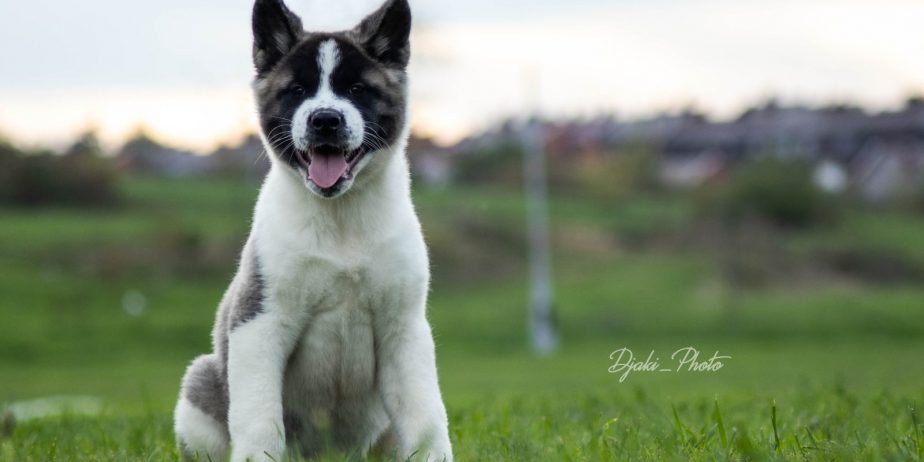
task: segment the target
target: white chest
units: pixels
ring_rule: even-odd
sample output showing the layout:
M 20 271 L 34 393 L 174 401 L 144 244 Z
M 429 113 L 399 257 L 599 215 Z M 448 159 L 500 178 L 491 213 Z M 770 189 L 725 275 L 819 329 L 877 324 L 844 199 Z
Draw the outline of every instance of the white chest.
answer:
M 299 394 L 313 401 L 308 407 L 316 408 L 323 403 L 336 403 L 344 399 L 368 394 L 374 388 L 376 367 L 374 330 L 370 312 L 351 308 L 318 313 L 309 323 L 289 363 L 289 375 L 292 383 Z
M 255 217 L 254 236 L 257 258 L 265 284 L 266 304 L 299 333 L 298 343 L 288 359 L 285 388 L 287 408 L 322 409 L 344 401 L 347 396 L 357 403 L 360 396 L 370 396 L 375 385 L 377 339 L 389 336 L 388 327 L 395 324 L 390 321 L 417 311 L 423 317 L 429 274 L 426 251 L 420 227 L 408 198 L 402 195 L 380 207 L 362 204 L 335 212 L 310 202 L 296 204 L 277 191 L 278 185 L 271 176 L 261 195 Z

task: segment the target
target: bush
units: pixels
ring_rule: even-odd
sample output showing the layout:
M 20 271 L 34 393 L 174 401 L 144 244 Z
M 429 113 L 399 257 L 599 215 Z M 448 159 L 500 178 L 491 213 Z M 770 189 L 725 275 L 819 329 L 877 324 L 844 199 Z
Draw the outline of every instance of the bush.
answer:
M 911 210 L 924 213 L 924 175 L 921 175 L 912 191 L 907 201 L 908 207 Z
M 9 144 L 0 143 L 0 203 L 28 207 L 51 205 L 101 206 L 111 205 L 117 202 L 116 172 L 111 161 L 100 156 L 95 137 L 89 134 L 79 141 L 63 155 L 57 155 L 47 152 L 27 152 L 19 150 Z
M 585 158 L 578 161 L 576 170 L 573 174 L 573 186 L 588 194 L 592 198 L 605 201 L 612 201 L 623 200 L 639 192 L 650 192 L 657 189 L 657 158 L 653 150 L 645 146 L 633 146 L 616 153 L 605 153 L 599 156 Z
M 731 179 L 714 199 L 716 207 L 723 218 L 733 223 L 754 218 L 783 227 L 803 227 L 829 221 L 835 217 L 837 210 L 837 202 L 818 188 L 813 182 L 811 166 L 807 161 L 768 157 L 753 162 L 733 172 Z
M 522 148 L 516 143 L 510 142 L 501 144 L 489 148 L 458 154 L 455 160 L 455 171 L 452 175 L 456 181 L 463 184 L 486 185 L 490 184 L 501 185 L 521 185 L 523 181 L 523 157 Z

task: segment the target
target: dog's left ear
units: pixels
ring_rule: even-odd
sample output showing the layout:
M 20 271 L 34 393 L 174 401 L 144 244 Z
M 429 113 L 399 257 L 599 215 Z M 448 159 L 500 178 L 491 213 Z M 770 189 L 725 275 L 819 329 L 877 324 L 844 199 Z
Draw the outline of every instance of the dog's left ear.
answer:
M 264 74 L 273 68 L 295 45 L 304 30 L 300 18 L 288 9 L 282 0 L 255 0 L 252 16 L 253 40 L 253 59 L 258 75 Z
M 386 65 L 403 69 L 407 66 L 410 56 L 410 48 L 409 39 L 411 27 L 411 11 L 407 0 L 386 0 L 384 5 L 375 12 L 366 17 L 359 25 L 350 32 L 371 57 Z

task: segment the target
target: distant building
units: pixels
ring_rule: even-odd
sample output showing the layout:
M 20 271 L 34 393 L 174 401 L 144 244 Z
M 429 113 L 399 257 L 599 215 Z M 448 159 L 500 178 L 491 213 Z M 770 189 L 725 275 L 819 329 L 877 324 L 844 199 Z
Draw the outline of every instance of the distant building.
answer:
M 813 173 L 813 181 L 818 188 L 828 193 L 835 194 L 840 194 L 847 190 L 849 177 L 846 170 L 842 165 L 830 160 L 824 160 L 815 166 Z
M 820 188 L 833 193 L 851 191 L 872 202 L 892 200 L 920 186 L 924 180 L 924 98 L 911 98 L 901 110 L 869 114 L 858 108 L 844 105 L 819 108 L 781 105 L 774 101 L 749 109 L 733 120 L 716 122 L 695 111 L 687 110 L 677 114 L 665 114 L 641 120 L 625 121 L 609 116 L 588 119 L 508 121 L 447 147 L 439 146 L 426 138 L 413 137 L 409 140 L 408 154 L 414 178 L 429 184 L 444 184 L 452 180 L 464 156 L 493 151 L 512 152 L 507 147 L 519 145 L 522 129 L 541 127 L 545 134 L 545 147 L 551 161 L 594 160 L 640 149 L 652 152 L 659 160 L 659 177 L 667 185 L 681 187 L 696 186 L 719 176 L 737 164 L 765 156 L 801 159 L 813 166 L 813 178 Z M 229 173 L 261 178 L 270 167 L 260 138 L 249 136 L 239 146 L 223 147 L 210 156 L 201 156 L 160 145 L 142 134 L 125 145 L 118 157 L 119 167 L 128 171 L 177 177 L 219 173 Z
M 269 169 L 269 161 L 261 140 L 255 136 L 250 136 L 238 145 L 222 147 L 210 155 L 201 155 L 164 146 L 142 133 L 125 144 L 118 153 L 116 159 L 118 168 L 123 171 L 140 174 L 161 176 L 173 178 L 191 177 L 212 174 L 239 175 L 261 179 Z
M 911 98 L 901 110 L 871 114 L 852 106 L 832 106 L 818 109 L 800 106 L 783 106 L 774 101 L 748 110 L 735 120 L 715 122 L 693 111 L 663 115 L 635 121 L 620 121 L 611 116 L 587 120 L 553 121 L 530 121 L 543 124 L 548 138 L 547 148 L 551 157 L 577 157 L 615 155 L 641 146 L 655 152 L 660 158 L 659 176 L 668 185 L 688 187 L 707 181 L 735 164 L 766 156 L 802 159 L 815 166 L 813 173 L 816 182 L 823 189 L 833 192 L 855 191 L 866 200 L 875 201 L 891 200 L 920 185 L 924 176 L 924 98 Z M 472 152 L 511 142 L 509 126 L 516 125 L 508 122 L 502 128 L 476 135 L 444 150 L 454 154 Z
M 726 161 L 720 152 L 706 152 L 698 155 L 678 157 L 669 157 L 662 160 L 659 166 L 659 178 L 662 183 L 674 187 L 692 187 L 701 185 L 719 176 L 726 168 Z
M 924 181 L 924 143 L 917 141 L 898 142 L 875 139 L 867 142 L 854 157 L 850 165 L 853 189 L 864 199 L 870 202 L 879 203 L 890 201 L 910 193 Z

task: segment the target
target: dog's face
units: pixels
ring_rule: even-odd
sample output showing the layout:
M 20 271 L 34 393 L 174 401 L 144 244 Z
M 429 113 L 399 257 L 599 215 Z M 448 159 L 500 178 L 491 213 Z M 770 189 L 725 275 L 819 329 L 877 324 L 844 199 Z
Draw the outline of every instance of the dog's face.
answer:
M 279 0 L 256 0 L 253 13 L 253 58 L 257 73 L 254 86 L 262 132 L 275 160 L 302 178 L 309 189 L 321 197 L 334 198 L 347 192 L 365 169 L 369 175 L 384 165 L 382 157 L 394 155 L 389 147 L 400 140 L 405 131 L 407 100 L 406 69 L 409 57 L 410 10 L 407 0 L 389 0 L 352 30 L 339 33 L 312 33 L 304 31 L 300 19 Z

